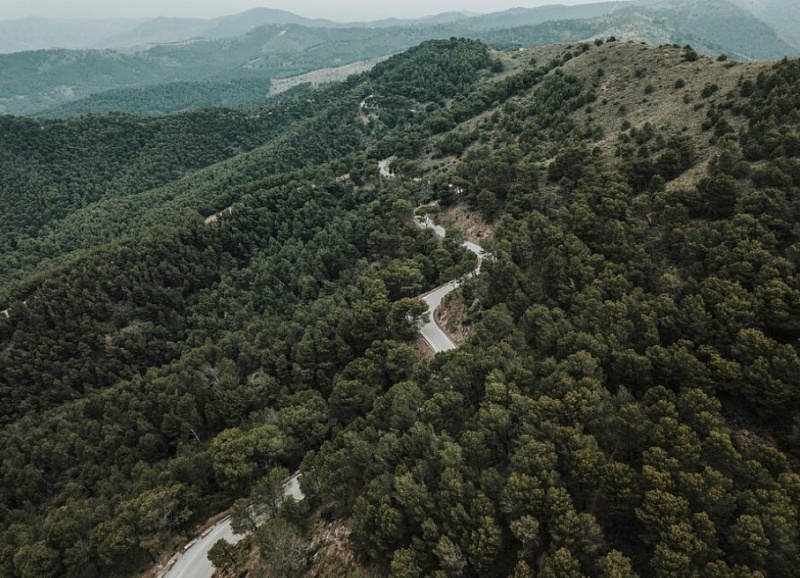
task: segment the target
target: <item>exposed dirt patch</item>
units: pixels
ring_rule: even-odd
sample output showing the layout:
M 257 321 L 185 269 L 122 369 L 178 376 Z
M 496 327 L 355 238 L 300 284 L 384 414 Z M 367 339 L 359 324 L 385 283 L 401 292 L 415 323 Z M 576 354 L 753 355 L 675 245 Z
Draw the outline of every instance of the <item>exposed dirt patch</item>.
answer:
M 368 60 L 358 61 L 338 67 L 325 68 L 313 71 L 296 76 L 287 78 L 273 79 L 271 83 L 270 95 L 275 95 L 286 91 L 302 84 L 309 83 L 316 87 L 325 84 L 342 81 L 346 80 L 349 76 L 370 70 L 378 63 L 390 57 L 386 56 Z
M 435 356 L 434 352 L 430 346 L 420 333 L 417 334 L 412 343 L 412 347 L 413 347 L 418 356 L 424 359 L 431 359 Z
M 436 222 L 445 228 L 450 227 L 454 227 L 460 230 L 464 235 L 466 240 L 479 244 L 486 239 L 492 236 L 494 232 L 494 226 L 487 223 L 481 219 L 479 213 L 469 210 L 466 206 L 458 205 L 441 211 L 436 217 Z
M 459 292 L 454 292 L 447 296 L 435 312 L 436 321 L 439 325 L 448 335 L 458 347 L 471 337 L 472 327 L 466 323 L 468 309 Z
M 227 214 L 232 215 L 234 210 L 234 204 L 226 209 L 218 213 L 206 217 L 204 223 L 207 225 L 212 224 L 218 221 L 221 216 L 227 213 Z
M 357 565 L 349 544 L 350 530 L 340 521 L 327 523 L 321 522 L 317 526 L 312 537 L 310 550 L 313 561 L 311 571 L 306 574 L 307 577 L 326 576 L 348 576 Z

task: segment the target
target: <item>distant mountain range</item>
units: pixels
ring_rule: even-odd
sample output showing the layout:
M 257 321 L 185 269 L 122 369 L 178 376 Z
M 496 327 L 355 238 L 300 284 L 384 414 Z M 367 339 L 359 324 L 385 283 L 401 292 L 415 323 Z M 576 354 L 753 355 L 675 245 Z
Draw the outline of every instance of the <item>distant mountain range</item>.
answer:
M 416 20 L 391 19 L 367 23 L 345 24 L 305 18 L 289 12 L 263 8 L 216 19 L 159 18 L 145 21 L 52 21 L 35 19 L 0 22 L 0 50 L 15 50 L 24 45 L 62 45 L 69 48 L 80 42 L 96 47 L 89 50 L 53 49 L 0 54 L 0 113 L 64 115 L 116 111 L 140 114 L 164 114 L 193 108 L 263 101 L 269 91 L 270 79 L 291 77 L 311 71 L 389 55 L 431 39 L 468 36 L 502 48 L 521 48 L 557 42 L 578 42 L 611 36 L 651 44 L 690 44 L 698 51 L 716 55 L 724 53 L 735 60 L 770 60 L 800 53 L 800 38 L 793 44 L 789 23 L 800 20 L 800 8 L 786 0 L 636 0 L 571 6 L 548 6 L 530 9 L 519 8 L 488 14 L 450 12 Z
M 26 19 L 8 20 L 0 20 L 0 53 L 5 53 L 56 48 L 78 49 L 102 46 L 107 38 L 128 33 L 146 21 L 125 19 L 112 20 L 64 19 L 51 19 L 31 17 Z
M 800 11 L 796 0 L 734 0 L 737 5 L 751 13 L 772 27 L 783 40 L 795 47 L 800 47 Z
M 239 14 L 210 19 L 160 17 L 147 20 L 51 20 L 40 18 L 0 21 L 0 53 L 53 48 L 86 49 L 120 49 L 179 42 L 195 39 L 217 39 L 242 35 L 260 26 L 294 24 L 314 28 L 375 28 L 432 26 L 462 22 L 478 28 L 503 28 L 539 24 L 547 21 L 591 18 L 606 14 L 632 2 L 603 2 L 579 6 L 566 6 L 556 5 L 530 9 L 519 8 L 490 14 L 478 14 L 466 11 L 453 11 L 417 19 L 403 19 L 391 18 L 377 21 L 345 23 L 322 19 L 310 19 L 287 11 L 267 8 L 255 8 Z
M 640 14 L 650 19 L 650 28 L 657 28 L 669 34 L 672 42 L 691 45 L 703 51 L 713 53 L 725 53 L 737 59 L 769 60 L 800 53 L 800 44 L 792 45 L 780 37 L 776 30 L 760 19 L 739 1 L 723 0 L 638 0 L 632 4 L 620 10 L 620 14 Z M 790 7 L 787 2 L 786 17 L 793 13 L 800 19 L 800 4 L 795 3 Z M 626 31 L 636 36 L 636 29 Z M 642 40 L 650 40 L 643 33 Z
M 160 17 L 146 20 L 123 19 L 107 20 L 29 18 L 18 20 L 0 20 L 0 54 L 54 48 L 79 49 L 140 49 L 159 44 L 169 44 L 203 39 L 211 40 L 241 36 L 261 26 L 293 24 L 311 28 L 368 28 L 457 26 L 463 28 L 481 30 L 520 27 L 565 20 L 584 20 L 633 12 L 659 19 L 661 23 L 697 36 L 691 29 L 699 28 L 701 33 L 725 32 L 730 26 L 716 26 L 721 20 L 736 22 L 738 27 L 747 29 L 769 27 L 780 42 L 768 41 L 766 50 L 781 49 L 774 44 L 785 43 L 792 50 L 800 50 L 800 5 L 793 0 L 627 0 L 573 6 L 553 5 L 531 8 L 517 8 L 486 14 L 479 14 L 466 11 L 453 11 L 417 19 L 402 19 L 392 18 L 368 22 L 343 23 L 325 19 L 307 18 L 287 11 L 268 8 L 255 8 L 239 14 L 209 19 Z M 750 31 L 747 36 L 756 36 Z
M 160 17 L 146 20 L 123 19 L 107 20 L 29 18 L 18 20 L 0 20 L 0 54 L 31 50 L 58 48 L 75 49 L 130 49 L 202 39 L 211 40 L 239 36 L 261 26 L 294 24 L 311 28 L 360 28 L 427 27 L 457 24 L 462 27 L 485 30 L 536 25 L 553 21 L 590 19 L 632 11 L 662 19 L 672 25 L 678 24 L 699 26 L 705 31 L 712 31 L 716 26 L 707 26 L 703 20 L 736 20 L 743 26 L 769 27 L 780 40 L 795 49 L 800 49 L 800 5 L 794 0 L 714 0 L 699 2 L 695 0 L 622 0 L 573 6 L 553 5 L 531 8 L 518 8 L 486 14 L 479 14 L 466 11 L 453 11 L 417 19 L 403 19 L 391 18 L 377 21 L 343 23 L 325 19 L 307 18 L 287 11 L 267 8 L 255 8 L 239 14 L 209 19 Z

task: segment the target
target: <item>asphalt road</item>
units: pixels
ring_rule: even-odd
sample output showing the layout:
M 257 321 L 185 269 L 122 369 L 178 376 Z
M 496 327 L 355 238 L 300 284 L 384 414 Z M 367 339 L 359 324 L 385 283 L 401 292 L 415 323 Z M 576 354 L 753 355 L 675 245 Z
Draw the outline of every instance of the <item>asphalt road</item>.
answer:
M 456 346 L 449 337 L 438 325 L 435 321 L 434 313 L 444 297 L 459 287 L 461 280 L 454 280 L 420 297 L 428 304 L 428 314 L 429 320 L 420 330 L 421 335 L 436 353 L 455 349 Z M 430 229 L 439 237 L 444 238 L 446 234 L 444 227 L 433 224 L 428 217 L 423 219 L 417 218 L 416 222 L 420 227 Z M 480 273 L 481 262 L 484 255 L 483 250 L 479 245 L 466 241 L 461 245 L 478 256 L 478 267 L 471 273 L 476 275 Z
M 174 564 L 161 574 L 161 578 L 212 578 L 215 568 L 207 558 L 207 553 L 219 539 L 224 539 L 234 545 L 246 536 L 239 534 L 234 534 L 230 524 L 230 518 L 225 518 L 184 547 L 183 551 L 176 556 Z M 295 473 L 292 477 L 287 480 L 284 485 L 284 495 L 291 496 L 298 501 L 304 498 L 299 483 L 299 473 Z
M 190 542 L 175 563 L 166 573 L 162 574 L 165 578 L 211 578 L 214 573 L 214 567 L 207 557 L 207 553 L 218 540 L 225 539 L 233 545 L 245 537 L 233 533 L 229 518 L 225 518 L 212 528 L 210 533 L 205 536 L 198 537 L 196 542 Z
M 441 302 L 443 298 L 457 287 L 457 282 L 450 282 L 452 283 L 442 286 L 421 298 L 428 304 L 428 314 L 429 320 L 420 330 L 421 334 L 435 352 L 448 351 L 457 348 L 452 341 L 439 327 L 434 318 L 434 312 Z

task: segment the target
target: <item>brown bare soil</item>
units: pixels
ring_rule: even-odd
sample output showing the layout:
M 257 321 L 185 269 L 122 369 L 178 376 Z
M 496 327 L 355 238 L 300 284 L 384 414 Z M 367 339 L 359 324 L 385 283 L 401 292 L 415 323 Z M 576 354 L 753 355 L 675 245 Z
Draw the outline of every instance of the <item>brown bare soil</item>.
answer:
M 412 343 L 412 347 L 420 358 L 427 359 L 432 359 L 434 356 L 434 352 L 430 346 L 425 340 L 419 332 L 414 339 Z
M 461 346 L 471 335 L 472 328 L 466 323 L 467 313 L 467 307 L 458 291 L 447 296 L 435 313 L 437 323 L 449 336 L 456 346 Z
M 218 213 L 206 217 L 204 223 L 207 225 L 212 224 L 217 222 L 221 216 L 227 213 L 228 214 L 232 215 L 234 210 L 234 204 L 226 209 Z
M 359 564 L 354 555 L 349 541 L 350 529 L 341 521 L 326 523 L 320 521 L 316 526 L 312 537 L 311 548 L 312 567 L 303 575 L 307 578 L 344 578 L 355 576 L 362 578 L 376 578 L 381 575 L 375 570 L 370 570 Z
M 480 217 L 479 213 L 469 210 L 466 206 L 459 205 L 447 208 L 436 216 L 436 222 L 445 228 L 452 227 L 459 229 L 464 235 L 467 240 L 479 244 L 483 241 L 492 236 L 494 232 L 494 226 L 487 223 Z

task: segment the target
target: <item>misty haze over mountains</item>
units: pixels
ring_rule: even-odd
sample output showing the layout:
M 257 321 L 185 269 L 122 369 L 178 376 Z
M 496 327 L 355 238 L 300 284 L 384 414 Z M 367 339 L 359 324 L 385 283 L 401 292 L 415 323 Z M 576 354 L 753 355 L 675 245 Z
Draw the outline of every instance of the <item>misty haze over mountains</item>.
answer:
M 315 28 L 367 27 L 372 28 L 401 27 L 431 27 L 457 24 L 476 29 L 506 28 L 535 25 L 550 21 L 591 19 L 634 11 L 649 15 L 656 13 L 662 20 L 671 11 L 686 12 L 688 20 L 702 12 L 713 11 L 715 17 L 748 20 L 754 17 L 769 25 L 781 39 L 797 50 L 800 46 L 800 7 L 792 0 L 726 0 L 698 3 L 693 0 L 624 0 L 612 2 L 600 2 L 574 6 L 552 5 L 533 8 L 514 8 L 498 12 L 482 14 L 466 11 L 451 11 L 416 19 L 392 18 L 367 22 L 335 22 L 331 20 L 305 17 L 287 11 L 268 8 L 256 8 L 237 14 L 212 19 L 161 17 L 150 19 L 113 19 L 109 20 L 28 18 L 15 20 L 0 20 L 0 53 L 56 48 L 77 49 L 127 49 L 199 39 L 217 39 L 243 35 L 257 27 L 268 25 L 293 24 Z
M 566 6 L 557 5 L 534 8 L 517 8 L 486 14 L 457 11 L 411 20 L 389 19 L 351 24 L 308 18 L 282 10 L 256 8 L 239 14 L 209 19 L 163 17 L 146 20 L 51 20 L 35 18 L 0 22 L 0 114 L 66 116 L 91 112 L 124 112 L 153 116 L 212 106 L 245 106 L 261 103 L 271 94 L 272 80 L 384 58 L 428 40 L 456 37 L 473 38 L 502 49 L 519 49 L 559 42 L 570 43 L 610 37 L 655 45 L 690 45 L 699 52 L 740 61 L 774 60 L 800 53 L 800 37 L 790 23 L 800 21 L 800 9 L 788 0 L 635 0 Z
M 335 28 L 358 27 L 382 28 L 398 26 L 433 26 L 468 20 L 470 25 L 483 28 L 530 25 L 552 20 L 589 18 L 606 14 L 631 2 L 602 2 L 571 7 L 563 6 L 550 6 L 528 9 L 514 9 L 485 15 L 467 11 L 445 12 L 417 19 L 392 18 L 367 22 L 337 22 L 325 19 L 307 18 L 287 11 L 268 8 L 255 8 L 239 14 L 210 19 L 161 17 L 151 19 L 77 20 L 46 19 L 33 17 L 20 20 L 0 20 L 0 53 L 53 48 L 83 49 L 126 48 L 155 44 L 179 42 L 194 39 L 215 39 L 242 35 L 259 26 L 282 24 L 293 24 L 318 28 Z

